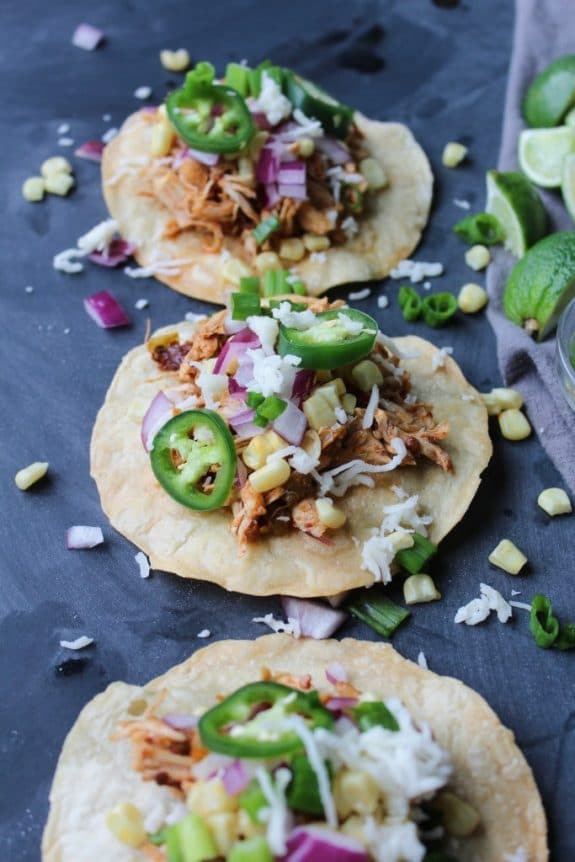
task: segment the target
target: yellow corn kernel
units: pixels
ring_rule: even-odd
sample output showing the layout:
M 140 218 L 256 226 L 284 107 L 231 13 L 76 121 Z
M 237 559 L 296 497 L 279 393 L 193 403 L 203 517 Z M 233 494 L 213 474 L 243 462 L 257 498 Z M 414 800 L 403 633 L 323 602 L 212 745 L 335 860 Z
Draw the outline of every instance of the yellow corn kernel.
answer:
M 485 269 L 491 261 L 491 256 L 487 247 L 480 244 L 472 246 L 465 254 L 465 261 L 469 267 L 476 271 L 479 271 Z
M 359 171 L 362 175 L 367 183 L 368 189 L 373 190 L 377 190 L 382 189 L 388 185 L 388 179 L 382 166 L 376 159 L 369 157 L 360 161 L 359 166 Z
M 279 256 L 284 259 L 297 262 L 301 260 L 304 256 L 306 251 L 302 240 L 298 238 L 292 238 L 283 240 L 282 241 L 279 248 Z
M 261 150 L 269 137 L 269 132 L 262 130 L 255 133 L 246 151 L 255 164 L 259 159 Z
M 163 67 L 169 71 L 176 72 L 186 71 L 190 64 L 190 56 L 188 51 L 182 48 L 182 49 L 173 50 L 165 49 L 160 52 L 160 61 Z
M 60 156 L 55 156 L 47 159 L 41 164 L 41 174 L 46 179 L 50 176 L 56 174 L 71 174 L 73 170 L 71 163 L 64 157 Z
M 15 483 L 20 490 L 26 490 L 36 483 L 46 475 L 49 466 L 49 462 L 35 462 L 18 471 L 15 476 Z
M 251 474 L 249 477 L 249 481 L 253 489 L 256 493 L 264 493 L 272 490 L 286 483 L 290 477 L 291 471 L 289 466 L 285 460 L 277 458 L 271 461 Z
M 437 590 L 433 580 L 429 575 L 422 573 L 409 576 L 404 582 L 403 587 L 404 602 L 408 605 L 433 601 L 441 598 L 441 594 Z
M 333 794 L 337 812 L 340 817 L 344 818 L 353 813 L 367 815 L 371 814 L 376 810 L 380 794 L 379 788 L 374 778 L 367 771 L 343 769 L 337 773 L 333 786 Z
M 341 399 L 342 406 L 347 414 L 351 415 L 355 409 L 357 402 L 357 397 L 351 393 L 346 393 Z
M 519 441 L 525 439 L 530 436 L 532 429 L 525 415 L 517 409 L 508 409 L 500 413 L 498 417 L 501 432 L 504 438 L 513 441 Z
M 508 539 L 502 539 L 488 557 L 489 562 L 508 573 L 516 576 L 528 561 L 526 556 Z
M 210 816 L 205 820 L 217 848 L 219 856 L 227 857 L 228 853 L 239 838 L 238 817 L 236 812 L 221 812 Z
M 45 192 L 45 186 L 44 179 L 39 176 L 31 176 L 24 181 L 21 189 L 23 198 L 30 202 L 37 202 L 43 199 Z
M 164 116 L 159 115 L 158 120 L 153 127 L 151 137 L 151 146 L 150 151 L 152 156 L 157 157 L 162 157 L 167 155 L 171 149 L 175 138 L 175 134 L 172 127 Z
M 442 791 L 433 802 L 433 808 L 440 810 L 442 817 L 442 822 L 447 832 L 451 835 L 458 838 L 464 838 L 472 834 L 478 826 L 480 821 L 480 816 L 474 807 L 454 794 L 448 791 Z
M 500 387 L 492 389 L 490 393 L 481 393 L 481 396 L 486 406 L 489 415 L 499 415 L 503 410 L 514 409 L 520 409 L 523 404 L 523 398 L 519 392 L 513 389 Z
M 316 430 L 308 429 L 305 433 L 301 443 L 301 448 L 311 457 L 317 460 L 321 454 L 321 440 Z
M 302 408 L 305 415 L 311 428 L 317 431 L 321 428 L 333 426 L 337 421 L 334 406 L 326 396 L 325 394 L 317 390 L 303 403 Z
M 46 192 L 62 196 L 66 196 L 73 187 L 75 183 L 74 178 L 71 174 L 63 173 L 55 173 L 47 176 L 45 180 L 45 188 Z
M 458 297 L 458 306 L 460 310 L 467 314 L 473 314 L 484 308 L 488 301 L 488 296 L 486 290 L 478 284 L 474 283 L 466 283 L 460 290 Z
M 366 843 L 364 831 L 365 819 L 353 814 L 341 825 L 340 830 L 343 834 L 354 839 L 359 843 L 366 847 Z
M 187 795 L 186 804 L 189 809 L 201 817 L 208 818 L 215 814 L 237 811 L 238 803 L 236 797 L 228 795 L 220 778 L 214 778 L 209 780 L 195 782 L 191 787 Z
M 169 330 L 171 331 L 162 332 L 148 339 L 146 345 L 147 350 L 152 354 L 157 347 L 162 347 L 176 344 L 179 340 L 178 332 L 175 330 Z
M 345 394 L 346 390 L 344 381 L 340 378 L 335 378 L 330 380 L 316 389 L 315 392 L 326 398 L 331 405 L 335 408 L 341 406 L 341 396 Z
M 232 257 L 222 264 L 220 272 L 223 278 L 231 283 L 235 286 L 239 287 L 241 278 L 246 277 L 251 277 L 253 273 L 250 267 L 238 258 Z
M 357 364 L 352 370 L 351 375 L 354 381 L 360 390 L 364 392 L 371 392 L 373 385 L 380 386 L 383 382 L 383 376 L 380 369 L 372 360 L 366 359 Z
M 548 515 L 553 516 L 570 513 L 572 512 L 572 505 L 570 500 L 565 491 L 560 488 L 548 488 L 540 493 L 537 500 L 538 504 Z
M 255 179 L 254 164 L 251 158 L 244 156 L 240 156 L 238 160 L 238 173 L 244 184 L 252 184 Z
M 344 525 L 347 519 L 346 513 L 342 510 L 334 505 L 333 501 L 329 498 L 320 498 L 315 501 L 318 517 L 321 523 L 329 529 L 338 529 Z
M 303 137 L 295 142 L 295 150 L 297 155 L 303 158 L 309 158 L 315 151 L 315 143 L 313 139 L 307 137 Z
M 281 262 L 279 256 L 274 252 L 262 252 L 255 257 L 255 265 L 257 270 L 260 274 L 264 274 L 266 271 L 281 268 Z
M 326 236 L 318 236 L 311 234 L 306 234 L 302 237 L 305 248 L 310 252 L 321 252 L 327 250 L 330 246 L 330 239 Z
M 467 147 L 458 142 L 450 142 L 445 145 L 442 156 L 442 162 L 444 166 L 451 168 L 455 168 L 464 160 L 467 155 L 468 151 Z
M 403 531 L 396 531 L 389 534 L 386 538 L 393 546 L 395 550 L 395 553 L 413 547 L 414 543 L 413 534 Z
M 286 447 L 286 443 L 274 430 L 269 430 L 252 438 L 242 453 L 242 458 L 247 467 L 253 470 L 258 470 L 266 464 L 269 455 Z
M 143 818 L 139 809 L 130 802 L 122 802 L 117 805 L 108 812 L 106 816 L 106 824 L 108 828 L 118 840 L 125 844 L 135 848 L 140 847 L 147 839 L 147 834 L 143 824 Z

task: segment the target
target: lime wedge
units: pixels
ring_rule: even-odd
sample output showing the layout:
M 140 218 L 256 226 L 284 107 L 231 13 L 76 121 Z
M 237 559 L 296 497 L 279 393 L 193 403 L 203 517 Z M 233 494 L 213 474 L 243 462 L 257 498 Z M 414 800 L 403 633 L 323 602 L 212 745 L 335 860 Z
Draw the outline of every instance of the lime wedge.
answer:
M 561 126 L 551 129 L 531 129 L 521 132 L 519 140 L 519 151 L 518 156 L 521 169 L 532 182 L 544 188 L 555 188 L 561 185 L 563 159 L 570 153 L 575 151 L 575 128 L 566 126 Z
M 569 110 L 564 119 L 564 124 L 570 127 L 575 127 L 575 107 Z
M 575 154 L 570 154 L 564 158 L 563 166 L 562 183 L 561 187 L 563 199 L 567 210 L 575 222 Z
M 534 127 L 553 127 L 560 123 L 568 109 L 575 104 L 575 54 L 560 57 L 543 70 L 533 81 L 528 89 L 523 102 L 523 114 L 528 124 Z
M 503 296 L 503 309 L 508 318 L 541 340 L 553 329 L 562 311 L 575 295 L 575 231 L 551 234 L 534 245 L 514 267 L 506 283 Z
M 487 194 L 486 211 L 497 218 L 504 232 L 505 238 L 505 247 L 518 257 L 522 257 L 526 250 L 545 234 L 547 220 L 545 210 L 537 192 L 523 174 L 516 172 L 500 172 L 491 170 L 486 174 Z

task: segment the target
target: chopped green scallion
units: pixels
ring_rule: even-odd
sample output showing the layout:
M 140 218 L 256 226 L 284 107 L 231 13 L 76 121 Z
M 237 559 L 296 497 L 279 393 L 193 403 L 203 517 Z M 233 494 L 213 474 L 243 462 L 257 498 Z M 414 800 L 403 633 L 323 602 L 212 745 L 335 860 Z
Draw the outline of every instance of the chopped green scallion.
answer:
M 395 558 L 401 567 L 411 574 L 419 574 L 425 566 L 428 560 L 437 553 L 437 546 L 432 543 L 426 538 L 418 533 L 413 533 L 412 537 L 414 541 L 414 545 L 410 548 L 398 551 Z
M 416 320 L 421 316 L 422 306 L 422 299 L 414 288 L 407 286 L 401 286 L 398 293 L 398 300 L 404 319 L 411 322 Z
M 470 245 L 481 244 L 486 245 L 497 244 L 503 242 L 505 238 L 503 229 L 497 218 L 493 215 L 488 213 L 483 212 L 472 216 L 468 216 L 462 219 L 454 226 L 453 231 L 465 242 Z
M 276 396 L 267 396 L 260 404 L 257 408 L 257 416 L 265 418 L 266 420 L 273 421 L 279 417 L 285 410 L 287 406 L 287 402 Z
M 264 275 L 264 281 L 263 294 L 267 297 L 271 297 L 283 294 L 289 294 L 291 291 L 291 285 L 286 281 L 289 274 L 286 270 L 280 269 L 276 269 L 274 270 L 268 270 Z
M 422 312 L 425 323 L 434 328 L 440 327 L 446 324 L 453 316 L 457 310 L 457 300 L 455 296 L 448 292 L 442 292 L 425 297 L 422 302 Z
M 261 315 L 261 305 L 259 296 L 249 293 L 234 292 L 231 296 L 232 312 L 232 320 L 245 320 L 250 316 L 254 316 Z
M 242 293 L 255 294 L 259 296 L 260 290 L 260 281 L 259 277 L 255 276 L 244 276 L 240 278 L 239 292 Z
M 249 95 L 249 74 L 250 70 L 246 66 L 236 63 L 228 63 L 225 75 L 225 82 L 227 86 L 237 91 L 244 98 Z
M 272 215 L 260 222 L 252 231 L 252 235 L 258 245 L 261 245 L 268 240 L 271 235 L 279 230 L 280 226 L 279 218 L 275 215 Z
M 399 606 L 382 594 L 371 590 L 367 599 L 356 595 L 347 606 L 351 614 L 368 625 L 383 637 L 390 637 L 394 632 L 410 615 L 410 611 Z

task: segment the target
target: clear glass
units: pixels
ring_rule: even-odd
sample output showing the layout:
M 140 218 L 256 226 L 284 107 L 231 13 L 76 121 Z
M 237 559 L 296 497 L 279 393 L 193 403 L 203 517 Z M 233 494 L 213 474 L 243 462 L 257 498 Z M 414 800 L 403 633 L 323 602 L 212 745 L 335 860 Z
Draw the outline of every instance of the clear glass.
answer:
M 556 360 L 558 376 L 563 388 L 564 395 L 571 408 L 575 411 L 575 298 L 567 307 L 560 318 L 557 331 L 556 350 Z

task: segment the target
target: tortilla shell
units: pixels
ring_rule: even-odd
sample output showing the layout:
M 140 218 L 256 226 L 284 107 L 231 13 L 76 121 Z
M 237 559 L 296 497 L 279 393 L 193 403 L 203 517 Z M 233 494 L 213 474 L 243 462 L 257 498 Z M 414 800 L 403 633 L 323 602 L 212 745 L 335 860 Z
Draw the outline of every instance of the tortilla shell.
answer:
M 125 356 L 112 382 L 96 421 L 91 442 L 91 472 L 100 493 L 102 506 L 112 525 L 149 556 L 152 568 L 174 573 L 183 577 L 212 581 L 230 590 L 255 595 L 284 594 L 303 597 L 327 596 L 373 583 L 373 574 L 361 568 L 361 545 L 381 523 L 383 506 L 399 501 L 390 486 L 400 485 L 410 494 L 419 494 L 421 510 L 434 516 L 429 530 L 431 540 L 437 543 L 460 521 L 474 496 L 492 452 L 486 408 L 476 390 L 468 384 L 456 363 L 447 356 L 443 367 L 433 370 L 432 359 L 438 348 L 414 335 L 393 340 L 398 350 L 412 356 L 401 361 L 411 375 L 412 389 L 419 399 L 433 405 L 435 420 L 449 420 L 451 432 L 444 447 L 452 457 L 456 473 L 447 473 L 431 463 L 397 469 L 376 478 L 376 488 L 355 487 L 336 503 L 347 512 L 347 524 L 332 535 L 333 544 L 327 545 L 299 531 L 259 539 L 248 546 L 246 554 L 240 557 L 237 539 L 230 531 L 231 511 L 195 512 L 180 505 L 163 490 L 152 473 L 148 456 L 140 440 L 140 419 L 156 392 L 177 381 L 177 373 L 160 373 L 145 346 L 136 347 Z M 165 330 L 179 329 L 182 335 L 191 324 L 182 324 Z
M 356 114 L 355 121 L 365 136 L 365 147 L 382 165 L 389 181 L 389 186 L 373 196 L 369 211 L 360 221 L 358 235 L 341 246 L 328 249 L 323 258 L 313 260 L 309 257 L 294 267 L 306 283 L 309 293 L 317 295 L 338 284 L 376 279 L 386 275 L 417 246 L 428 217 L 432 195 L 433 178 L 427 157 L 407 127 L 401 124 L 377 122 Z M 184 261 L 175 274 L 156 274 L 158 279 L 174 289 L 188 296 L 224 305 L 232 285 L 224 283 L 220 273 L 222 262 L 220 255 L 203 251 L 203 234 L 188 229 L 172 240 L 162 237 L 171 214 L 150 192 L 150 185 L 144 174 L 146 164 L 150 159 L 152 124 L 148 115 L 140 111 L 127 118 L 119 134 L 105 147 L 102 165 L 103 193 L 111 216 L 118 221 L 120 234 L 138 247 L 135 256 L 140 266 L 148 266 L 155 262 Z M 250 263 L 240 239 L 225 237 L 223 249 L 247 263 Z
M 432 673 L 401 657 L 391 645 L 353 640 L 297 641 L 286 635 L 268 635 L 253 641 L 220 641 L 194 653 L 190 658 L 142 688 L 117 682 L 91 701 L 83 710 L 64 743 L 50 795 L 50 812 L 42 843 L 43 862 L 94 862 L 141 862 L 143 854 L 118 842 L 105 826 L 106 813 L 116 804 L 131 800 L 144 813 L 173 799 L 168 789 L 145 781 L 131 768 L 130 743 L 126 740 L 113 742 L 108 738 L 121 721 L 133 717 L 136 707 L 142 709 L 163 690 L 169 691 L 162 703 L 162 713 L 187 713 L 211 707 L 219 694 L 227 694 L 242 685 L 259 679 L 264 665 L 274 672 L 311 673 L 315 688 L 326 689 L 325 667 L 335 661 L 344 664 L 351 684 L 380 698 L 399 697 L 417 722 L 428 722 L 437 741 L 450 753 L 455 771 L 449 786 L 477 810 L 482 821 L 474 834 L 450 848 L 460 862 L 501 862 L 523 848 L 525 862 L 544 862 L 548 859 L 545 816 L 533 775 L 511 732 L 505 728 L 484 700 L 460 681 Z

